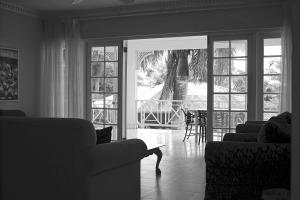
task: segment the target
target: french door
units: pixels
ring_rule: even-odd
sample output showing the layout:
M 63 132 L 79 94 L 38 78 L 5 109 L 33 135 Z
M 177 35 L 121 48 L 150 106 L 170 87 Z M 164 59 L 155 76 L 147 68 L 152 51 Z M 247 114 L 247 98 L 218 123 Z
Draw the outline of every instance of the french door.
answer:
M 122 138 L 121 132 L 122 126 L 121 120 L 122 118 L 122 79 L 122 62 L 123 64 L 122 55 L 122 43 L 115 42 L 113 43 L 88 43 L 88 59 L 87 64 L 88 68 L 87 73 L 87 89 L 88 93 L 87 112 L 88 118 L 94 125 L 96 130 L 111 126 L 113 127 L 112 134 L 112 140 L 121 140 Z
M 208 84 L 208 124 L 209 140 L 218 141 L 222 140 L 225 133 L 234 132 L 237 124 L 243 123 L 247 120 L 248 114 L 248 81 L 249 77 L 248 70 L 249 61 L 248 46 L 249 42 L 247 38 L 239 37 L 224 37 L 222 38 L 211 38 L 209 41 L 209 51 Z

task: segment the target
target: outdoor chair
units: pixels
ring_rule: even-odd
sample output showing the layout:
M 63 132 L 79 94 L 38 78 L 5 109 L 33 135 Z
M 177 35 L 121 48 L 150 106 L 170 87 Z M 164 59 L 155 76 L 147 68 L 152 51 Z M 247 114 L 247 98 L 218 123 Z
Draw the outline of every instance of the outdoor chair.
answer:
M 199 144 L 201 139 L 202 139 L 202 142 L 207 141 L 206 131 L 207 129 L 207 111 L 205 110 L 199 110 L 198 113 L 198 122 L 200 134 L 199 135 Z
M 183 141 L 186 141 L 184 140 L 189 139 L 190 136 L 194 136 L 195 134 L 196 133 L 192 133 L 192 126 L 195 125 L 195 121 L 194 118 L 195 120 L 195 115 L 189 111 L 187 110 L 186 112 L 184 109 L 180 109 L 183 111 L 185 118 L 185 130 L 186 130 Z

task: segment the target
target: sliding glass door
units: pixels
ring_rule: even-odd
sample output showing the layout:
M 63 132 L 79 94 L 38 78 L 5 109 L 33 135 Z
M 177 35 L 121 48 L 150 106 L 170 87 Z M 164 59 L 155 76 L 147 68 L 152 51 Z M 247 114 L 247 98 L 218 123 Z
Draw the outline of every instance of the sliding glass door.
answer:
M 119 120 L 122 116 L 121 104 L 118 102 L 121 102 L 121 89 L 120 88 L 121 82 L 120 78 L 122 73 L 122 49 L 120 44 L 116 43 L 93 43 L 89 44 L 88 69 L 88 78 L 87 82 L 88 100 L 87 104 L 88 108 L 88 117 L 94 125 L 96 129 L 100 129 L 111 126 L 113 127 L 112 136 L 112 140 L 119 140 L 123 137 L 117 132 L 120 132 L 121 124 Z

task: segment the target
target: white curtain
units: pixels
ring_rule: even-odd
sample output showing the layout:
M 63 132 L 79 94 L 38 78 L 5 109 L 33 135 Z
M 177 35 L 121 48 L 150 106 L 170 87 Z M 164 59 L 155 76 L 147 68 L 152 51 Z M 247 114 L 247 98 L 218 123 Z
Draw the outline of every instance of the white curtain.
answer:
M 79 25 L 76 20 L 70 20 L 68 21 L 46 21 L 44 24 L 44 32 L 42 52 L 41 81 L 41 116 L 46 117 L 60 117 L 81 118 L 85 117 L 84 109 L 85 107 L 85 67 L 84 63 L 85 57 L 85 46 L 84 41 L 80 39 Z
M 283 27 L 282 38 L 282 67 L 281 72 L 282 74 L 281 79 L 282 83 L 281 90 L 281 100 L 280 111 L 283 112 L 287 111 L 291 112 L 292 110 L 291 106 L 292 90 L 291 80 L 292 78 L 292 36 L 290 14 L 288 10 L 289 9 L 285 9 L 285 14 Z M 288 5 L 286 5 L 286 8 L 288 8 Z

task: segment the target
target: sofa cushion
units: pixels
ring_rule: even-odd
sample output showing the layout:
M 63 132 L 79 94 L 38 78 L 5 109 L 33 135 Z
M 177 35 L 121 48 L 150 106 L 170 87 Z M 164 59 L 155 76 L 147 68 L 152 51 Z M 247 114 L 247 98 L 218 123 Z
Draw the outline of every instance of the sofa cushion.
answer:
M 289 124 L 291 124 L 292 116 L 290 112 L 284 112 L 280 114 L 276 117 L 284 120 L 287 120 L 285 121 Z
M 100 144 L 107 143 L 111 142 L 111 135 L 112 127 L 107 127 L 103 129 L 96 130 L 97 138 L 97 144 Z
M 258 142 L 271 143 L 289 143 L 291 139 L 291 117 L 290 113 L 285 112 L 275 117 L 270 118 L 264 126 L 259 131 L 257 140 Z

